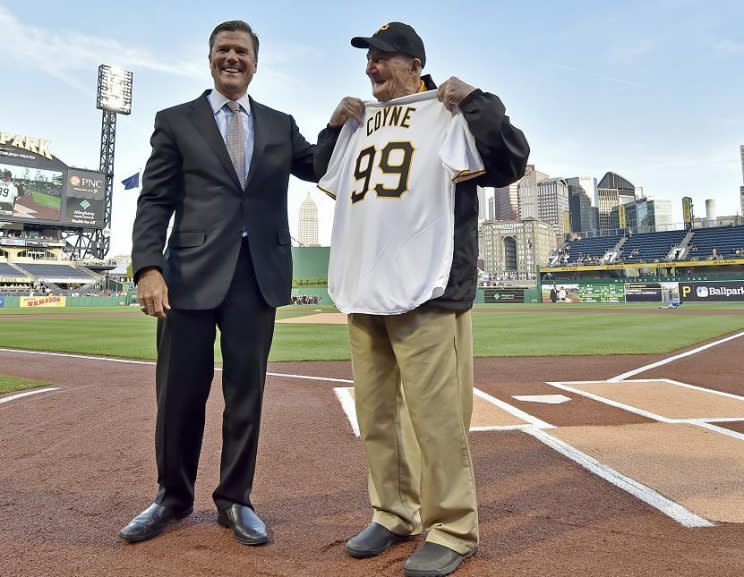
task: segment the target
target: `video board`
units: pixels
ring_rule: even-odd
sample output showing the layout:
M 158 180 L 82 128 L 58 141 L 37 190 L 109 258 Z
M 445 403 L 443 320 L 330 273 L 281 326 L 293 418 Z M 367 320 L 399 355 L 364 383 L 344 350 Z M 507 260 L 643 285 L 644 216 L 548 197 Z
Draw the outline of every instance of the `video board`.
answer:
M 105 177 L 101 172 L 71 168 L 49 153 L 49 141 L 40 139 L 0 132 L 0 221 L 44 224 L 80 228 L 104 228 Z

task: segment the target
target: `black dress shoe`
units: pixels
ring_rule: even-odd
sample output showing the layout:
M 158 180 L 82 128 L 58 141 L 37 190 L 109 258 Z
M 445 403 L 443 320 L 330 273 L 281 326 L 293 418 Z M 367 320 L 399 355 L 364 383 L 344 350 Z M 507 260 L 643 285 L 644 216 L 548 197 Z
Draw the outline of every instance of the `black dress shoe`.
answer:
M 350 539 L 346 545 L 346 550 L 349 555 L 356 558 L 366 558 L 375 556 L 381 554 L 395 544 L 409 539 L 410 536 L 396 534 L 379 524 L 373 522 L 355 536 Z
M 470 557 L 478 550 L 474 549 L 465 554 L 461 554 L 447 547 L 431 542 L 426 542 L 404 563 L 404 574 L 408 577 L 443 577 L 455 571 L 460 565 L 462 561 Z
M 224 527 L 228 527 L 232 529 L 236 539 L 239 543 L 247 545 L 258 545 L 266 543 L 269 539 L 265 524 L 251 508 L 245 505 L 233 504 L 227 509 L 218 511 L 218 523 Z
M 119 536 L 130 543 L 142 541 L 155 537 L 164 531 L 169 525 L 185 518 L 193 512 L 193 508 L 189 507 L 185 509 L 175 509 L 156 503 L 154 503 L 138 515 L 123 528 L 119 532 Z

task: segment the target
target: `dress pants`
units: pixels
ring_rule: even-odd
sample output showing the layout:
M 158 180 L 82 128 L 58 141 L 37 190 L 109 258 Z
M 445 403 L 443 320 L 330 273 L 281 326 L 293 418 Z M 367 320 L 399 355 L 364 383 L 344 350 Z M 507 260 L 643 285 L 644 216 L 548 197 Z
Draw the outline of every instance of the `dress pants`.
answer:
M 385 316 L 358 314 L 349 314 L 349 330 L 355 391 L 355 403 L 361 438 L 369 469 L 368 486 L 374 521 L 398 534 L 409 535 L 428 530 L 426 540 L 448 547 L 462 554 L 472 551 L 478 544 L 478 521 L 474 475 L 468 440 L 473 401 L 472 329 L 470 311 L 460 313 L 416 309 L 405 314 Z
M 250 496 L 254 477 L 266 367 L 274 329 L 275 309 L 266 304 L 257 285 L 247 245 L 248 239 L 243 239 L 240 254 L 230 287 L 222 303 L 216 309 L 200 310 L 170 309 L 165 320 L 158 322 L 158 356 L 156 372 L 157 415 L 156 430 L 156 454 L 159 489 L 156 502 L 177 508 L 190 507 L 194 499 L 194 488 L 205 422 L 205 407 L 214 373 L 214 345 L 217 327 L 220 331 L 220 343 L 223 360 L 222 382 L 225 407 L 223 414 L 220 483 L 212 495 L 218 508 L 224 510 L 234 503 L 251 506 Z

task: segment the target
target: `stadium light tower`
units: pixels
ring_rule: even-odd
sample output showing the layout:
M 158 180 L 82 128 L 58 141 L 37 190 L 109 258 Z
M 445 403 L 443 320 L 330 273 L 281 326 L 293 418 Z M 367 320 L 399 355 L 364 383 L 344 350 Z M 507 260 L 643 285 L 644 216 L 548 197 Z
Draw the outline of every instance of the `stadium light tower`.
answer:
M 103 228 L 95 231 L 91 245 L 88 252 L 98 258 L 104 258 L 109 251 L 114 170 L 115 135 L 116 131 L 116 114 L 130 115 L 131 111 L 133 78 L 132 72 L 125 71 L 119 68 L 101 64 L 98 69 L 97 108 L 102 110 L 102 124 L 100 154 L 100 170 L 106 177 L 104 200 L 104 217 Z

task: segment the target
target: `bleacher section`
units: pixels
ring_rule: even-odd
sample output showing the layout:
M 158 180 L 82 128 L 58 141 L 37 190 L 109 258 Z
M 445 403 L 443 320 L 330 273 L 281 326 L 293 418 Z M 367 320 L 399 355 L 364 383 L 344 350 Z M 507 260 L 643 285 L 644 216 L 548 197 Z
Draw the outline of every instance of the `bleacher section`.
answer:
M 600 264 L 600 259 L 615 248 L 618 252 L 617 256 L 610 254 L 607 261 L 614 264 L 627 263 L 663 262 L 669 260 L 703 261 L 713 259 L 744 259 L 744 225 L 695 229 L 633 234 L 568 240 L 550 256 L 548 264 L 552 266 Z
M 670 231 L 636 234 L 628 237 L 626 241 L 623 245 L 620 258 L 625 262 L 645 262 L 662 261 L 666 260 L 672 249 L 680 245 L 687 234 L 688 230 L 677 230 L 675 231 Z
M 66 264 L 48 264 L 26 263 L 16 263 L 17 267 L 27 272 L 37 280 L 42 281 L 47 281 L 55 283 L 88 283 L 93 282 L 99 278 L 92 273 L 82 270 Z
M 614 248 L 623 236 L 621 235 L 617 235 L 606 237 L 584 238 L 571 241 L 566 243 L 564 253 L 564 262 L 582 262 L 602 259 L 607 251 Z M 569 259 L 565 259 L 566 255 Z
M 727 227 L 719 227 L 699 229 L 694 229 L 692 238 L 689 243 L 686 258 L 688 260 L 704 260 L 710 258 L 715 247 L 717 258 L 735 258 L 744 256 L 744 226 L 729 226 Z M 738 249 L 740 254 L 735 254 Z
M 0 278 L 5 278 L 13 280 L 18 279 L 27 279 L 30 275 L 20 271 L 11 265 L 7 263 L 2 262 L 0 265 Z

